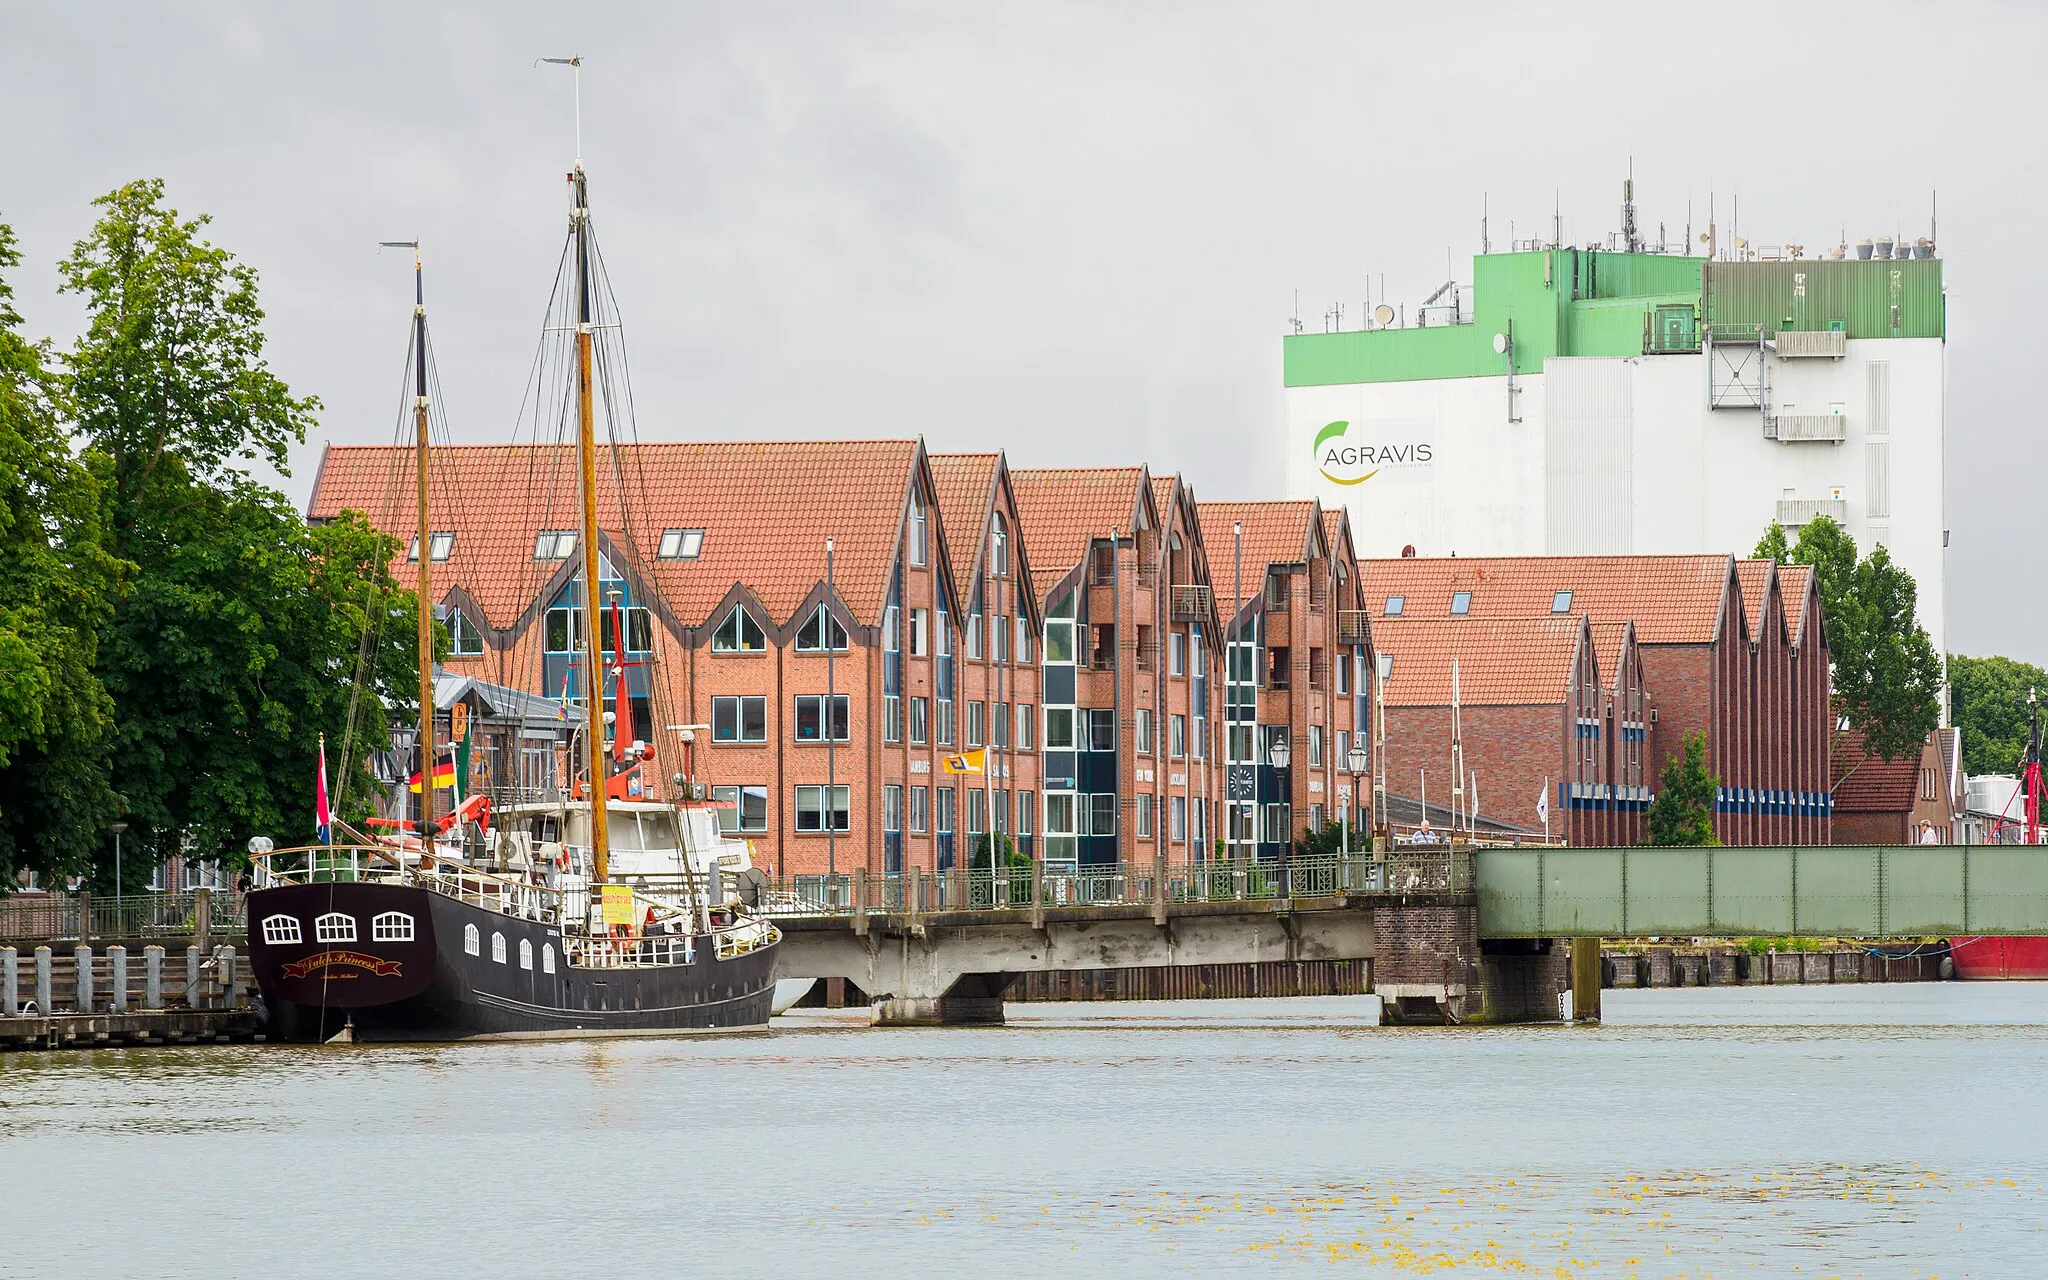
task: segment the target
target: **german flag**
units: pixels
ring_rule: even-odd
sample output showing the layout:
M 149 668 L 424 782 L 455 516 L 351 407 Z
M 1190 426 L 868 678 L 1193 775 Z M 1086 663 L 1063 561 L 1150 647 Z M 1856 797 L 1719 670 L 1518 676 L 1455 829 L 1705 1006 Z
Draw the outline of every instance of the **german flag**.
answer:
M 436 789 L 450 788 L 455 785 L 456 777 L 455 759 L 451 756 L 443 759 L 437 759 L 433 775 L 433 784 Z M 420 775 L 416 770 L 407 781 L 410 792 L 418 793 L 421 789 Z

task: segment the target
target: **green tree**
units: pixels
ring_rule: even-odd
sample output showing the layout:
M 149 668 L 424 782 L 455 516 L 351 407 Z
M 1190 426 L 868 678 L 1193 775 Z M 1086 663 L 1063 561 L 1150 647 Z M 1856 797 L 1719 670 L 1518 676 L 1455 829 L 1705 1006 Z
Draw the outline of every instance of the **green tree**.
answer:
M 1654 846 L 1707 846 L 1719 844 L 1714 827 L 1715 803 L 1721 780 L 1707 767 L 1705 734 L 1695 733 L 1686 735 L 1682 754 L 1667 759 L 1658 791 L 1646 813 L 1647 843 Z
M 1975 773 L 2015 773 L 2026 744 L 2028 729 L 2028 694 L 2035 689 L 2048 696 L 2048 672 L 2034 665 L 2002 657 L 1972 657 L 1950 653 L 1947 663 L 1952 721 L 1962 732 L 1962 753 L 1966 770 Z
M 87 323 L 68 360 L 76 420 L 116 549 L 132 566 L 103 630 L 97 667 L 115 706 L 114 780 L 128 806 L 132 845 L 158 858 L 180 850 L 234 858 L 254 833 L 292 842 L 310 838 L 315 755 L 322 732 L 335 740 L 328 754 L 338 794 L 355 797 L 354 817 L 366 795 L 359 754 L 380 735 L 387 710 L 411 715 L 413 598 L 388 577 L 394 545 L 355 519 L 310 529 L 278 493 L 249 480 L 244 467 L 255 458 L 283 471 L 287 445 L 303 438 L 318 402 L 294 396 L 266 365 L 255 272 L 198 236 L 205 219 L 186 221 L 164 205 L 161 182 L 131 183 L 100 199 L 101 219 L 61 265 L 64 287 L 84 299 Z
M 1917 585 L 1911 575 L 1896 565 L 1881 544 L 1859 559 L 1853 538 L 1832 519 L 1818 516 L 1801 529 L 1796 543 L 1786 550 L 1783 527 L 1773 523 L 1755 548 L 1757 556 L 1813 567 L 1830 648 L 1833 692 L 1843 714 L 1864 736 L 1866 750 L 1888 761 L 1916 752 L 1939 722 L 1940 661 L 1924 628 L 1916 622 Z
M 1345 825 L 1340 821 L 1328 821 L 1319 829 L 1305 825 L 1294 843 L 1295 856 L 1305 858 L 1338 858 L 1344 853 L 1347 834 Z M 1371 831 L 1362 832 L 1355 826 L 1348 830 L 1349 849 L 1352 854 L 1371 851 Z
M 54 878 L 83 871 L 118 806 L 106 773 L 111 703 L 94 670 L 98 629 L 107 617 L 120 566 L 102 546 L 98 490 L 92 478 L 72 454 L 62 426 L 65 406 L 61 377 L 49 366 L 47 344 L 26 341 L 5 272 L 20 261 L 13 230 L 0 223 L 0 893 L 5 893 L 23 868 Z

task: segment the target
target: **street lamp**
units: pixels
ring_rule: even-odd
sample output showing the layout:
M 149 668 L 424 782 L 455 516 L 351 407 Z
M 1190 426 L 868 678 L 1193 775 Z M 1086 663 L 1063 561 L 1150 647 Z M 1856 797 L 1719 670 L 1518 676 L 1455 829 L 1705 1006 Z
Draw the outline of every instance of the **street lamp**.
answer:
M 1279 782 L 1280 793 L 1287 800 L 1288 826 L 1281 831 L 1283 846 L 1281 852 L 1281 898 L 1291 898 L 1291 868 L 1292 834 L 1291 788 L 1283 777 Z M 1277 773 L 1285 773 L 1291 761 L 1291 750 L 1287 729 L 1282 729 L 1280 734 L 1268 745 L 1268 760 Z
M 109 828 L 114 836 L 116 844 L 116 898 L 118 903 L 123 895 L 122 852 L 122 835 L 128 828 L 126 821 L 114 821 Z
M 1349 799 L 1344 808 L 1343 853 L 1348 860 L 1349 820 L 1353 809 L 1357 804 L 1360 788 L 1360 779 L 1370 766 L 1370 753 L 1361 745 L 1354 745 L 1349 750 L 1343 762 L 1344 771 L 1351 777 L 1352 785 Z

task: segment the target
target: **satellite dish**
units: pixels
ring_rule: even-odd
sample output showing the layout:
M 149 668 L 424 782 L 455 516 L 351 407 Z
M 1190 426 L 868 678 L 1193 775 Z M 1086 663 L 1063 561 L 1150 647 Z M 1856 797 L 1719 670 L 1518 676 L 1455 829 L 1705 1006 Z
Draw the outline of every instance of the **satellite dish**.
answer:
M 1509 337 L 1504 333 L 1496 333 L 1493 338 L 1493 348 L 1496 353 L 1504 355 L 1509 351 Z
M 1377 323 L 1383 327 L 1390 325 L 1395 318 L 1396 313 L 1392 306 L 1382 303 L 1374 309 L 1374 317 Z
M 1710 242 L 1710 235 L 1707 233 L 1700 233 L 1698 237 L 1699 242 L 1703 244 Z

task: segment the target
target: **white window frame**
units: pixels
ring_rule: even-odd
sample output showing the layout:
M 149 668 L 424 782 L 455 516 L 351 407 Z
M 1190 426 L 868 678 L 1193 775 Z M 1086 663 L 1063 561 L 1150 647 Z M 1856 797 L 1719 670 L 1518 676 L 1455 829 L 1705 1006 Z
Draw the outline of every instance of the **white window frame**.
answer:
M 697 559 L 700 555 L 705 531 L 701 529 L 676 528 L 663 530 L 658 547 L 657 558 L 667 560 Z
M 410 913 L 398 911 L 387 911 L 374 916 L 372 920 L 372 940 L 376 942 L 413 942 L 416 936 L 416 920 Z
M 555 951 L 551 942 L 543 944 L 541 959 L 543 973 L 552 974 L 556 973 L 556 966 Z
M 351 943 L 357 941 L 357 930 L 355 918 L 346 912 L 328 912 L 317 917 L 314 923 L 316 940 L 322 943 L 346 942 Z
M 765 652 L 767 647 L 765 630 L 744 605 L 737 603 L 713 633 L 711 649 L 714 654 Z M 725 637 L 728 626 L 732 628 L 732 643 L 726 644 Z M 747 643 L 752 638 L 756 643 Z
M 491 948 L 493 962 L 501 964 L 507 963 L 507 945 L 505 935 L 500 931 L 493 930 Z
M 522 970 L 531 971 L 534 967 L 534 952 L 531 940 L 522 938 L 519 943 L 519 966 Z
M 481 956 L 481 936 L 480 931 L 476 925 L 472 923 L 464 926 L 464 950 L 466 954 L 474 956 Z
M 263 920 L 261 928 L 263 938 L 267 945 L 292 945 L 301 944 L 303 940 L 302 927 L 298 918 L 287 914 L 279 913 L 270 915 Z

